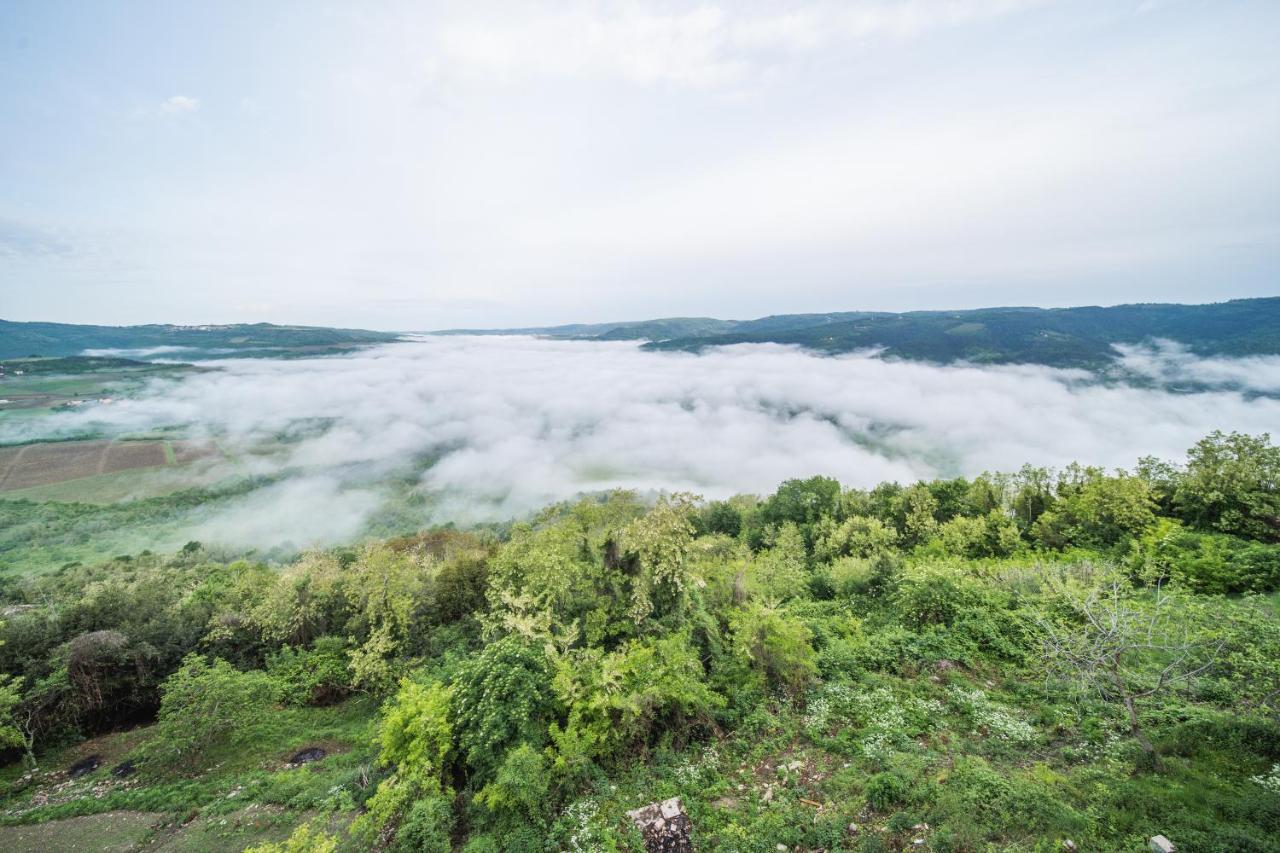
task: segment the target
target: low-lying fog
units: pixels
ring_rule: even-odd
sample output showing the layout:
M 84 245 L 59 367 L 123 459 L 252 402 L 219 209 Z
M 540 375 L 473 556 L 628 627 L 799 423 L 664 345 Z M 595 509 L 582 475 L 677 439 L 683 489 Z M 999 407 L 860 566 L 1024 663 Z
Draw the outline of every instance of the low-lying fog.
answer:
M 430 500 L 423 523 L 507 518 L 577 493 L 619 486 L 644 490 L 689 490 L 710 497 L 771 490 L 783 479 L 824 473 L 850 485 L 1015 469 L 1024 462 L 1057 467 L 1073 461 L 1125 468 L 1147 453 L 1179 461 L 1191 443 L 1214 429 L 1260 432 L 1280 427 L 1280 400 L 1258 395 L 1280 390 L 1280 358 L 1198 359 L 1181 347 L 1126 348 L 1123 361 L 1136 376 L 1174 385 L 1195 382 L 1215 390 L 1181 393 L 1115 381 L 1102 384 L 1085 372 L 1035 367 L 948 367 L 889 361 L 865 353 L 830 358 L 776 345 L 742 345 L 693 354 L 644 352 L 636 344 L 461 336 L 423 338 L 329 358 L 217 360 L 212 371 L 154 382 L 141 397 L 28 422 L 0 424 L 0 441 L 100 432 L 116 435 L 181 424 L 190 435 L 213 437 L 227 453 L 228 472 L 284 475 L 200 521 L 193 535 L 232 545 L 320 544 L 355 537 L 389 496 L 388 479 L 406 474 Z

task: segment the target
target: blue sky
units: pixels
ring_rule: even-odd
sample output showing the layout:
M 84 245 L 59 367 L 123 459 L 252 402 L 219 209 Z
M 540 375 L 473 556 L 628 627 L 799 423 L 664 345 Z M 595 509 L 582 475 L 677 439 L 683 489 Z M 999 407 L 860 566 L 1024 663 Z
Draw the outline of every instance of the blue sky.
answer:
M 8 1 L 0 13 L 0 317 L 78 322 L 297 322 L 402 329 L 527 324 L 695 314 L 737 318 L 798 311 L 1211 300 L 1280 293 L 1280 3 L 1195 0 L 870 0 L 833 3 L 87 3 Z

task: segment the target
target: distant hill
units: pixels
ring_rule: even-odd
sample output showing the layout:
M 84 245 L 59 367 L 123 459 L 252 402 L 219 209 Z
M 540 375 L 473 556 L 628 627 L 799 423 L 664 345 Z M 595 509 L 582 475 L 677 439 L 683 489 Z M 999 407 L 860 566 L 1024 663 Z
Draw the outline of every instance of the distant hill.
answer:
M 1101 368 L 1116 357 L 1111 345 L 1163 338 L 1181 342 L 1198 354 L 1236 356 L 1280 353 L 1280 296 L 1200 305 L 1148 304 L 1052 309 L 1013 307 L 950 311 L 876 312 L 776 315 L 746 321 L 682 318 L 498 330 L 468 330 L 473 334 L 535 334 L 574 339 L 605 340 L 646 340 L 645 349 L 697 351 L 708 347 L 742 343 L 788 343 L 831 354 L 878 348 L 888 357 L 944 363 L 1031 363 L 1062 367 Z
M 739 330 L 741 322 L 720 320 L 711 318 L 662 318 L 662 319 L 589 324 L 568 324 L 552 326 L 491 329 L 453 329 L 430 332 L 439 335 L 537 335 L 568 339 L 617 340 L 660 340 L 718 334 Z
M 190 326 L 178 325 L 101 326 L 35 322 L 16 322 L 0 320 L 0 358 L 17 358 L 30 356 L 57 357 L 78 355 L 86 350 L 141 350 L 169 347 L 208 352 L 227 351 L 231 354 L 249 353 L 256 350 L 289 350 L 324 349 L 390 341 L 398 338 L 398 334 L 373 331 L 300 326 L 283 326 L 264 323 Z
M 784 316 L 746 323 L 727 333 L 669 338 L 647 344 L 645 348 L 695 350 L 711 346 L 748 342 L 796 344 L 819 351 L 836 353 L 875 348 L 890 357 L 945 363 L 964 361 L 979 363 L 1032 363 L 1063 367 L 1100 367 L 1115 358 L 1114 343 L 1137 343 L 1157 337 L 1179 341 L 1198 354 L 1239 356 L 1280 353 L 1280 298 L 1258 298 L 1203 305 L 1146 304 L 1055 309 L 1025 308 L 999 308 L 956 311 L 926 311 L 897 314 L 870 314 L 827 322 L 814 322 L 811 315 L 800 315 L 794 325 Z

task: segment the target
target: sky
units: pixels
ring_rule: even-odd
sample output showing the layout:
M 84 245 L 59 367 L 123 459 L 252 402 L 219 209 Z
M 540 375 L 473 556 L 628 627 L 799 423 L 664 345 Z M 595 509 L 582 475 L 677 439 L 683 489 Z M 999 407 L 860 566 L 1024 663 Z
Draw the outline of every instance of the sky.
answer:
M 699 315 L 734 318 L 809 311 L 1209 301 L 1277 293 L 1280 238 L 1280 4 L 1271 0 L 850 0 L 828 3 L 555 3 L 81 2 L 7 0 L 0 11 L 0 318 L 103 323 L 288 322 L 400 330 L 528 325 Z

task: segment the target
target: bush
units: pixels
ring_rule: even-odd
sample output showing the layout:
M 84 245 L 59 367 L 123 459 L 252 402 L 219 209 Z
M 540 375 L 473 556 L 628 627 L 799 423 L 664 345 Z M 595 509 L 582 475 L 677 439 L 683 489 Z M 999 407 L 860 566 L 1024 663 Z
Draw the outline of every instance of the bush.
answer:
M 1174 580 L 1197 592 L 1211 594 L 1229 594 L 1249 592 L 1267 592 L 1280 588 L 1280 546 L 1253 542 L 1225 534 L 1196 532 L 1185 528 L 1175 520 L 1164 519 L 1131 544 L 1127 560 L 1130 570 L 1134 577 L 1150 584 L 1165 580 Z
M 318 639 L 311 650 L 286 647 L 267 658 L 267 671 L 280 685 L 283 701 L 293 705 L 325 705 L 336 701 L 350 694 L 349 657 L 345 641 L 335 637 L 323 637 Z
M 166 764 L 191 764 L 211 749 L 227 744 L 244 742 L 252 738 L 257 728 L 266 721 L 279 696 L 279 686 L 266 673 L 259 671 L 240 672 L 220 658 L 211 664 L 201 657 L 192 654 L 163 684 L 161 705 L 155 737 L 144 747 L 146 759 Z
M 522 742 L 538 746 L 546 742 L 548 725 L 552 718 L 551 670 L 543 649 L 515 636 L 509 636 L 488 645 L 476 655 L 461 665 L 455 679 L 450 718 L 462 756 L 476 778 L 483 781 L 489 779 L 509 750 Z
M 898 774 L 891 772 L 882 772 L 874 775 L 868 780 L 865 791 L 865 795 L 869 804 L 878 811 L 885 811 L 905 801 L 910 789 L 909 783 Z

